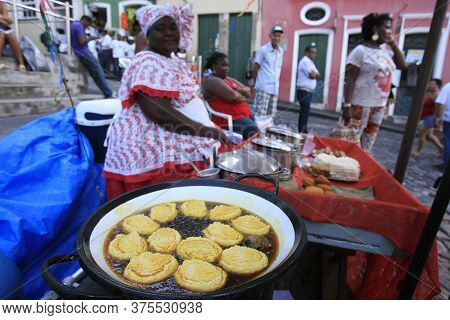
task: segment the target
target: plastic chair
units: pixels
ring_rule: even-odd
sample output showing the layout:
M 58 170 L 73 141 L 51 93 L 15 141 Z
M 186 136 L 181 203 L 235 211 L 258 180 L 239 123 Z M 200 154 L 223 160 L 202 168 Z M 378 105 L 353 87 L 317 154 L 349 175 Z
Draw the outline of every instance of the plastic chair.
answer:
M 104 162 L 106 151 L 106 145 L 104 144 L 105 140 L 108 135 L 109 127 L 113 120 L 114 116 L 119 114 L 122 109 L 121 101 L 118 99 L 105 99 L 101 100 L 93 100 L 80 102 L 75 108 L 76 110 L 76 121 L 80 128 L 81 132 L 86 136 L 90 143 L 94 152 L 95 159 L 93 160 L 97 163 L 101 163 Z
M 215 115 L 215 116 L 226 119 L 228 123 L 228 130 L 232 132 L 233 130 L 233 123 L 232 116 L 230 115 L 218 112 L 212 109 L 207 101 L 203 99 L 203 101 L 209 114 Z

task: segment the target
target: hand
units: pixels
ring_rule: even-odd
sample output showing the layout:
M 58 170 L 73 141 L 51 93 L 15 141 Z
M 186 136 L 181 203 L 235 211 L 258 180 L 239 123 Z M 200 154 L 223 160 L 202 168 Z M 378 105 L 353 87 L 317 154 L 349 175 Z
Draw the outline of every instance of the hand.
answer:
M 443 123 L 442 119 L 441 119 L 437 117 L 436 117 L 434 122 L 434 126 L 435 128 L 438 132 L 442 132 L 443 130 Z
M 233 147 L 234 145 L 234 144 L 226 135 L 222 130 L 218 130 L 218 139 L 221 144 L 225 147 Z
M 347 107 L 345 108 L 343 108 L 342 113 L 342 119 L 344 120 L 344 124 L 347 125 L 349 124 L 351 117 L 351 108 Z
M 392 47 L 396 45 L 395 40 L 392 35 L 387 35 L 386 38 L 386 43 L 390 46 Z
M 252 86 L 250 87 L 251 91 L 251 96 L 253 99 L 255 95 L 255 91 L 254 86 Z

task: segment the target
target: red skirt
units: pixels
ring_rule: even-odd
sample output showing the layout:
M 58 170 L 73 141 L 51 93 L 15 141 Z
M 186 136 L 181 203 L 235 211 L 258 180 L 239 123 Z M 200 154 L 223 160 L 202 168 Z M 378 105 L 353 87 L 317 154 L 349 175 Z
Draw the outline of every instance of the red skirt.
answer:
M 143 187 L 159 183 L 184 179 L 188 179 L 195 177 L 196 173 L 190 164 L 181 164 L 177 165 L 173 163 L 166 163 L 163 167 L 140 174 L 129 176 L 125 176 L 105 171 L 103 172 L 106 182 L 107 199 L 111 200 L 129 191 Z M 195 162 L 195 165 L 201 170 L 205 169 L 208 166 L 203 162 Z

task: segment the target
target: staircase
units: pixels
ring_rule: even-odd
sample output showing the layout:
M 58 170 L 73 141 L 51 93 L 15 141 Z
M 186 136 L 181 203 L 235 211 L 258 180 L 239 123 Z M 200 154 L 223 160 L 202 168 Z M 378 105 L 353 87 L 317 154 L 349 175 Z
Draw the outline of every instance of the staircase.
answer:
M 60 87 L 59 82 L 59 67 L 55 66 L 49 61 L 51 72 L 21 72 L 16 70 L 16 64 L 14 59 L 2 57 L 0 63 L 7 65 L 9 69 L 5 71 L 0 71 L 0 117 L 8 117 L 22 115 L 41 114 L 55 112 L 67 107 L 71 106 L 69 98 L 65 91 L 64 87 Z M 86 94 L 87 88 L 87 82 L 86 71 L 80 64 L 77 58 L 62 55 L 61 58 L 70 91 L 73 100 L 75 104 L 85 100 L 102 99 L 103 95 L 91 94 Z

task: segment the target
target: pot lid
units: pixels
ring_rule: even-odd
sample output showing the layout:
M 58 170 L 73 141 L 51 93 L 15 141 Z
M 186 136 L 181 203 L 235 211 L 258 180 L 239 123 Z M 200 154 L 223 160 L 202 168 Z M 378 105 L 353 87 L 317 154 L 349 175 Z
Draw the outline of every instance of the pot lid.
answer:
M 280 166 L 278 162 L 272 157 L 257 151 L 244 149 L 240 149 L 232 151 L 223 153 L 219 157 L 216 164 L 220 168 L 224 170 L 236 173 L 244 174 L 255 173 L 264 175 L 273 173 L 279 170 Z
M 281 140 L 273 138 L 265 137 L 259 137 L 252 140 L 250 141 L 254 144 L 259 145 L 265 147 L 288 152 L 295 151 L 295 147 L 293 144 L 285 142 Z
M 282 127 L 273 126 L 266 129 L 266 131 L 276 133 L 287 136 L 295 138 L 295 139 L 304 140 L 304 137 L 300 134 L 296 132 L 290 130 L 286 128 Z

